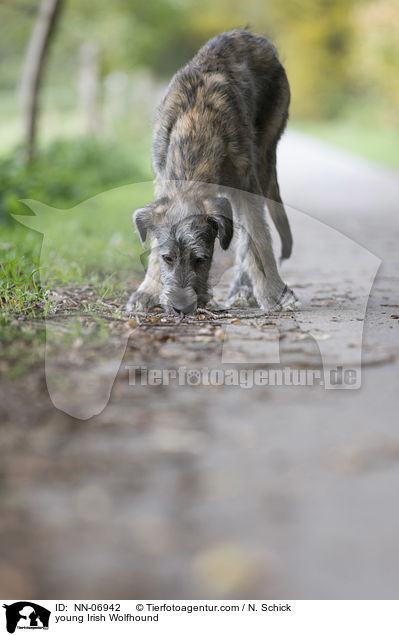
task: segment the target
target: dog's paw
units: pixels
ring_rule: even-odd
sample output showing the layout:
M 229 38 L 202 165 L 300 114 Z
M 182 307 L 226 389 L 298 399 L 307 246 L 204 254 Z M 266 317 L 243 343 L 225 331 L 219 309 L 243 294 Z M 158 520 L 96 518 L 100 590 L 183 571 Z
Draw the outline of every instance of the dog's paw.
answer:
M 139 289 L 132 294 L 126 306 L 126 312 L 129 313 L 136 311 L 147 311 L 152 308 L 160 305 L 160 299 L 158 294 L 150 293 Z
M 251 288 L 247 286 L 241 286 L 228 296 L 226 303 L 228 307 L 232 308 L 253 307 L 257 307 L 258 304 L 254 296 Z
M 294 311 L 300 307 L 300 302 L 294 292 L 286 285 L 283 293 L 276 305 L 275 309 L 279 311 Z

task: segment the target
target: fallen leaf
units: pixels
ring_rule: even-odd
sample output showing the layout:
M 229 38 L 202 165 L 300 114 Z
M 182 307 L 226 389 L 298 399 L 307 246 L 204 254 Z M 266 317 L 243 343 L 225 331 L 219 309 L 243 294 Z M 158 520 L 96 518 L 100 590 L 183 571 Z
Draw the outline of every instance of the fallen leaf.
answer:
M 314 337 L 314 339 L 319 340 L 325 340 L 330 338 L 331 336 L 328 334 L 327 333 L 323 333 L 319 334 L 311 333 L 310 335 Z

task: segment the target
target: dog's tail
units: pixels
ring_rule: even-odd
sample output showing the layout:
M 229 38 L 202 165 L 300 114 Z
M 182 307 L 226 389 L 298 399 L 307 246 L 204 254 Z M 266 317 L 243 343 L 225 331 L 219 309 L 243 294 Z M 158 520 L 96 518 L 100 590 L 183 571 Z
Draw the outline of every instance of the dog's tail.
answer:
M 269 212 L 275 226 L 280 236 L 282 247 L 280 261 L 287 259 L 291 256 L 293 243 L 293 239 L 289 222 L 285 209 L 282 203 L 270 201 L 268 205 Z

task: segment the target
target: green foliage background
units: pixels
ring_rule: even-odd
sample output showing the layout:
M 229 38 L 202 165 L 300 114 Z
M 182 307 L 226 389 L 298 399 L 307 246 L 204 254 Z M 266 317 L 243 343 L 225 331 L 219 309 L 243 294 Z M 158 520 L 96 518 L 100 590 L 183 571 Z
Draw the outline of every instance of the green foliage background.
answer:
M 94 40 L 101 48 L 103 74 L 115 69 L 129 70 L 139 67 L 149 68 L 155 75 L 168 77 L 191 56 L 204 41 L 215 34 L 228 29 L 248 25 L 256 32 L 268 34 L 276 43 L 288 71 L 293 93 L 293 115 L 303 118 L 335 118 L 348 108 L 368 106 L 382 120 L 399 125 L 399 88 L 396 79 L 399 66 L 399 39 L 396 32 L 399 19 L 399 3 L 395 0 L 275 0 L 204 0 L 200 3 L 190 0 L 112 0 L 66 0 L 50 62 L 48 82 L 65 84 L 73 80 L 76 72 L 76 53 L 81 43 Z M 7 62 L 0 67 L 0 89 L 14 88 L 19 76 L 26 44 L 34 18 L 37 1 L 17 2 L 6 0 L 0 4 L 2 30 L 0 57 Z

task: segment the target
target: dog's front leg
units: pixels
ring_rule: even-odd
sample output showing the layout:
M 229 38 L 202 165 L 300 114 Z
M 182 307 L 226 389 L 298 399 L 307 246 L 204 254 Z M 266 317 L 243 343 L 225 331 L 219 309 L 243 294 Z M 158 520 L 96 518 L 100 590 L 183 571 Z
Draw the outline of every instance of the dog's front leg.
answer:
M 151 251 L 149 257 L 147 272 L 143 281 L 136 291 L 132 294 L 126 306 L 126 311 L 129 312 L 136 310 L 141 310 L 146 311 L 152 307 L 160 305 L 160 294 L 162 290 L 161 279 L 160 280 L 161 273 L 158 250 L 158 246 L 156 240 L 152 238 L 151 243 Z
M 258 304 L 256 299 L 254 296 L 253 284 L 250 276 L 246 268 L 245 258 L 247 247 L 247 233 L 240 228 L 236 228 L 238 236 L 235 259 L 235 274 L 234 279 L 230 287 L 227 298 L 227 304 L 231 307 L 240 307 L 257 306 Z
M 239 229 L 241 235 L 239 243 L 240 265 L 241 271 L 247 273 L 252 282 L 254 296 L 261 307 L 266 310 L 294 309 L 297 305 L 297 299 L 295 295 L 282 280 L 279 274 L 273 250 L 269 228 L 266 221 L 263 201 L 259 197 L 242 193 L 237 210 Z

